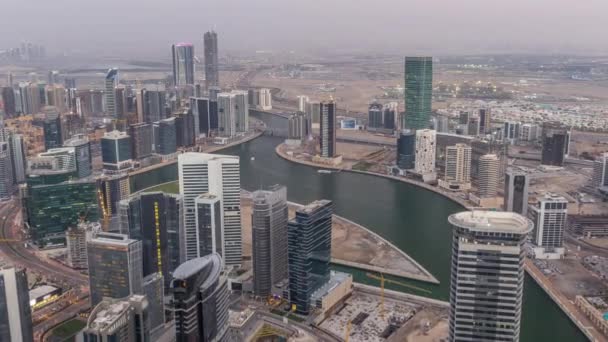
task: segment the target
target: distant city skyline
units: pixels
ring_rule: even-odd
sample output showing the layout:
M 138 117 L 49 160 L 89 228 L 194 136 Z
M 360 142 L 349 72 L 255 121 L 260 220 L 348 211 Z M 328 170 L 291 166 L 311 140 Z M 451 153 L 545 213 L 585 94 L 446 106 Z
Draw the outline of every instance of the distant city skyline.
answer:
M 333 52 L 344 50 L 436 54 L 469 54 L 509 52 L 556 53 L 608 53 L 608 47 L 601 43 L 603 33 L 608 30 L 608 2 L 595 0 L 580 3 L 564 0 L 539 0 L 532 2 L 523 0 L 488 2 L 477 0 L 469 0 L 458 2 L 429 3 L 418 0 L 400 1 L 394 0 L 354 4 L 345 0 L 337 0 L 329 4 L 317 0 L 309 1 L 298 0 L 286 2 L 276 0 L 242 1 L 227 3 L 216 0 L 207 1 L 183 0 L 172 2 L 157 0 L 149 1 L 144 8 L 139 2 L 127 2 L 116 0 L 83 3 L 75 0 L 59 0 L 52 2 L 39 2 L 35 7 L 25 2 L 8 2 L 1 6 L 6 18 L 0 24 L 0 31 L 14 33 L 0 37 L 0 50 L 19 45 L 22 40 L 45 45 L 50 55 L 66 52 L 99 53 L 104 56 L 125 56 L 157 58 L 168 54 L 167 47 L 177 41 L 188 41 L 201 46 L 204 32 L 213 29 L 222 36 L 222 51 L 291 50 L 309 53 L 331 48 Z M 319 8 L 332 15 L 332 20 L 316 20 Z M 112 25 L 107 25 L 105 13 L 114 7 Z M 77 16 L 71 15 L 70 7 L 80 10 Z M 167 21 L 167 17 L 175 17 L 178 21 Z M 377 26 L 378 22 L 393 24 Z

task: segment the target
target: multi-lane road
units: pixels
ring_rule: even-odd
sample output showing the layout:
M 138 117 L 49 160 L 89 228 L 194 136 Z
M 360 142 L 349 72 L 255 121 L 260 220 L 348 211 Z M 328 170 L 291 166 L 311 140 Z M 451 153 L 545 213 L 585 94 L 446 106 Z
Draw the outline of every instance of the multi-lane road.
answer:
M 51 328 L 77 314 L 89 306 L 88 297 L 88 279 L 85 275 L 48 258 L 42 253 L 38 252 L 31 248 L 26 247 L 25 240 L 21 233 L 22 223 L 20 219 L 21 205 L 15 200 L 0 205 L 0 241 L 0 253 L 7 263 L 26 268 L 28 273 L 35 273 L 55 285 L 60 287 L 65 291 L 70 291 L 68 295 L 64 296 L 59 300 L 38 312 L 33 312 L 34 326 L 34 332 L 38 340 Z

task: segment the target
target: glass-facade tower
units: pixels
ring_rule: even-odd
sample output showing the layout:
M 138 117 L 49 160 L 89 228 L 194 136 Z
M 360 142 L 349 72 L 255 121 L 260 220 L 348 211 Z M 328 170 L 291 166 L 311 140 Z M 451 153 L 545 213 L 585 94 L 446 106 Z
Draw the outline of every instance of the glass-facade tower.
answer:
M 330 278 L 331 238 L 333 203 L 328 200 L 319 200 L 311 203 L 297 210 L 296 217 L 288 222 L 288 248 L 289 288 L 290 304 L 294 305 L 297 313 L 305 315 L 310 314 L 310 297 L 312 293 L 326 283 Z
M 432 97 L 433 62 L 431 57 L 405 57 L 405 93 L 406 115 L 402 120 L 402 128 L 417 129 L 422 129 L 429 128 L 429 122 L 431 113 Z

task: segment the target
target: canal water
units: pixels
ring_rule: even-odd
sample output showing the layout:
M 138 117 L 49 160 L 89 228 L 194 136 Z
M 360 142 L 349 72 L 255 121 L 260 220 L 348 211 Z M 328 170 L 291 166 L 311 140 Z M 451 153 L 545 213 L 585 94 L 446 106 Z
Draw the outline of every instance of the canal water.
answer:
M 248 190 L 255 190 L 274 184 L 286 185 L 288 190 L 288 200 L 299 203 L 305 203 L 318 199 L 329 199 L 333 201 L 336 214 L 345 217 L 365 226 L 387 239 L 407 253 L 428 270 L 440 281 L 441 285 L 432 285 L 415 282 L 407 282 L 433 291 L 431 297 L 447 301 L 449 297 L 449 275 L 451 240 L 451 232 L 447 216 L 463 209 L 459 205 L 439 195 L 412 185 L 379 177 L 343 172 L 327 174 L 319 174 L 316 169 L 284 160 L 276 155 L 274 149 L 283 140 L 272 137 L 261 137 L 250 142 L 225 150 L 220 153 L 241 156 L 241 185 Z M 524 288 L 523 319 L 520 337 L 522 342 L 545 341 L 587 341 L 584 336 L 530 277 L 526 276 Z M 177 166 L 171 166 L 160 171 L 132 180 L 132 185 L 136 190 L 176 179 Z M 353 273 L 356 281 L 378 286 L 378 281 L 366 277 L 366 272 L 335 266 Z M 397 285 L 386 285 L 391 289 L 419 294 Z

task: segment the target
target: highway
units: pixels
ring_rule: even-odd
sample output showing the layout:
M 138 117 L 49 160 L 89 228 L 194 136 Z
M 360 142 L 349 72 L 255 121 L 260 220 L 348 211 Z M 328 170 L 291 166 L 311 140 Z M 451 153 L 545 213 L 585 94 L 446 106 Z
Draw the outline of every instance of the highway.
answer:
M 28 273 L 40 275 L 53 285 L 61 287 L 65 291 L 71 290 L 70 294 L 62 297 L 56 302 L 40 310 L 33 313 L 34 331 L 37 341 L 50 328 L 72 317 L 89 306 L 88 297 L 88 277 L 57 262 L 49 259 L 31 249 L 25 247 L 25 242 L 20 232 L 22 225 L 20 218 L 21 207 L 16 200 L 3 204 L 0 208 L 0 240 L 17 240 L 22 242 L 5 241 L 0 243 L 0 252 L 10 264 L 26 268 Z

